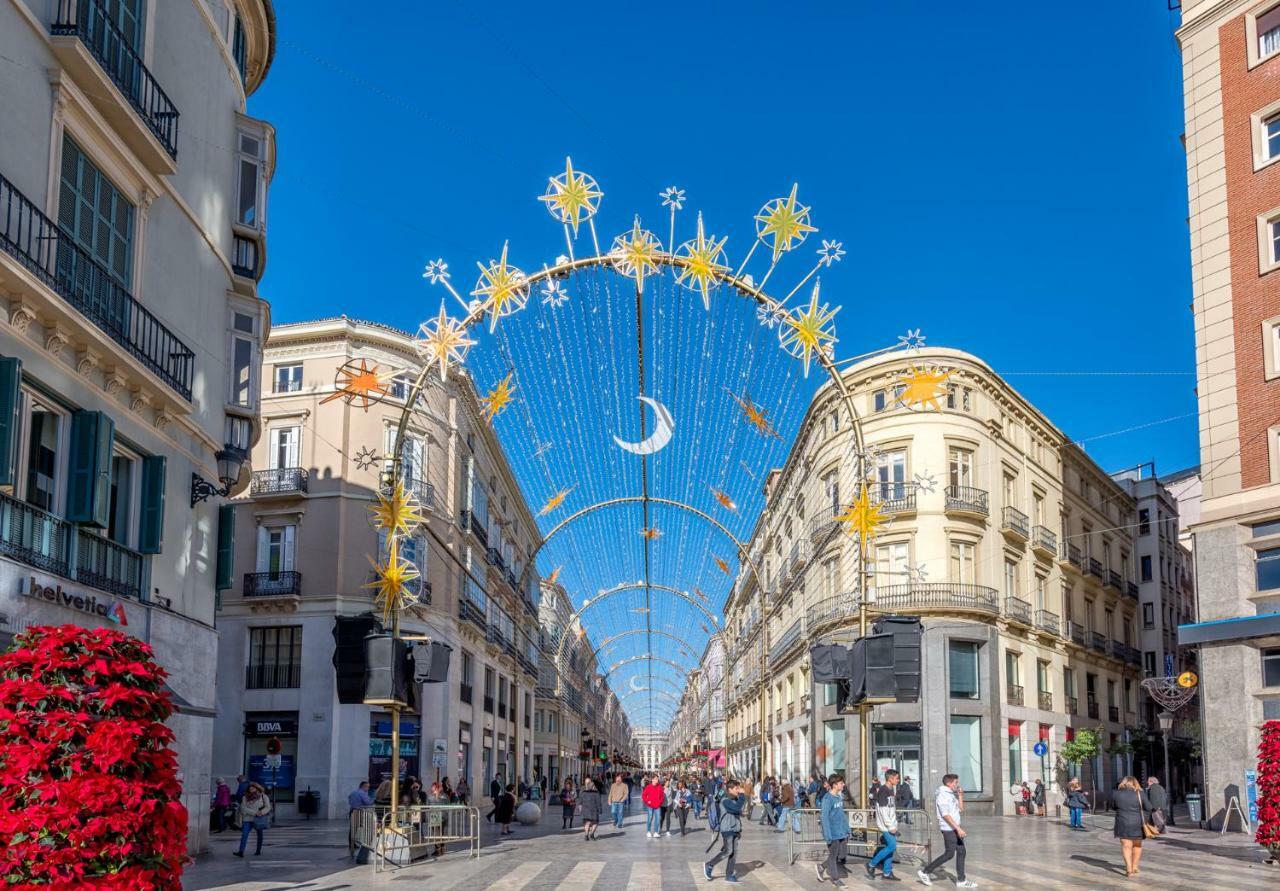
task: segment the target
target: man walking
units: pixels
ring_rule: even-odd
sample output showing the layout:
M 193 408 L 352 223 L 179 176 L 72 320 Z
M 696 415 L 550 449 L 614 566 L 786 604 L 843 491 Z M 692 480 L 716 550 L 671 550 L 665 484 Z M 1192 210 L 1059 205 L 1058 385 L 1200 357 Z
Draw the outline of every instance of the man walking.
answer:
M 843 806 L 844 777 L 833 773 L 828 780 L 828 787 L 833 794 L 825 795 L 821 806 L 820 819 L 824 839 L 829 853 L 825 866 L 820 862 L 815 864 L 815 871 L 819 881 L 831 880 L 837 887 L 842 887 L 842 880 L 849 875 L 844 865 L 847 854 L 847 844 L 849 836 L 849 821 Z
M 795 788 L 791 783 L 781 782 L 777 794 L 777 802 L 780 810 L 778 815 L 776 832 L 786 832 L 789 818 L 792 809 L 796 806 Z
M 629 794 L 628 788 L 621 774 L 615 774 L 614 780 L 609 789 L 608 800 L 615 828 L 622 829 L 627 799 Z
M 718 803 L 721 811 L 719 829 L 722 840 L 721 849 L 711 860 L 704 863 L 704 875 L 708 881 L 712 879 L 714 866 L 722 860 L 726 858 L 726 883 L 739 883 L 735 871 L 735 864 L 738 839 L 741 833 L 742 823 L 742 815 L 748 800 L 741 783 L 733 779 L 727 784 L 725 797 Z
M 914 795 L 910 783 L 910 777 L 905 777 L 897 787 L 895 801 L 896 809 L 900 812 L 900 819 L 905 823 L 910 824 L 911 820 L 910 813 L 905 813 L 912 808 L 914 803 Z
M 351 792 L 348 797 L 349 811 L 349 856 L 354 856 L 357 848 L 356 841 L 357 833 L 358 813 L 362 808 L 374 807 L 374 802 L 369 793 L 369 784 L 368 780 L 362 780 L 356 789 Z
M 496 775 L 491 780 L 489 787 L 489 791 L 491 802 L 491 809 L 486 816 L 486 820 L 492 821 L 497 805 L 497 801 L 502 792 L 502 785 Z
M 893 881 L 901 881 L 893 873 L 893 856 L 896 851 L 899 830 L 896 812 L 896 787 L 901 779 L 898 770 L 886 770 L 885 783 L 877 788 L 873 801 L 877 827 L 881 833 L 881 847 L 866 866 L 868 877 L 875 879 L 877 867 L 882 867 L 884 880 Z M 840 790 L 831 788 L 832 797 L 842 798 L 843 785 Z
M 917 873 L 919 881 L 929 887 L 932 883 L 932 874 L 951 858 L 955 858 L 957 887 L 967 889 L 977 888 L 976 883 L 967 880 L 965 874 L 966 850 L 964 840 L 967 833 L 960 827 L 961 815 L 960 785 L 958 775 L 946 773 L 935 795 L 935 807 L 937 820 L 944 842 L 944 852 Z
M 1162 835 L 1166 833 L 1169 811 L 1168 793 L 1160 783 L 1159 778 L 1153 775 L 1147 778 L 1147 795 L 1151 812 L 1150 821 Z

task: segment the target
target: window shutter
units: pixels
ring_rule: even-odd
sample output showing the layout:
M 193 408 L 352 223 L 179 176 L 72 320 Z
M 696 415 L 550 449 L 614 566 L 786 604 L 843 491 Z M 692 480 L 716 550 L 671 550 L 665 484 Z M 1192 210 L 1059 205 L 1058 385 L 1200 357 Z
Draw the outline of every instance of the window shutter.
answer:
M 104 528 L 108 525 L 110 508 L 110 471 L 114 437 L 114 422 L 102 412 L 79 411 L 72 417 L 69 487 L 67 499 L 67 519 L 73 522 Z
M 216 570 L 215 588 L 219 591 L 233 588 L 235 505 L 219 505 L 218 516 Z
M 17 453 L 16 436 L 20 401 L 21 359 L 2 356 L 0 360 L 0 485 L 14 485 Z
M 141 511 L 139 541 L 139 552 L 146 554 L 156 554 L 161 552 L 162 546 L 165 500 L 166 460 L 165 456 L 150 456 L 143 459 L 141 497 Z

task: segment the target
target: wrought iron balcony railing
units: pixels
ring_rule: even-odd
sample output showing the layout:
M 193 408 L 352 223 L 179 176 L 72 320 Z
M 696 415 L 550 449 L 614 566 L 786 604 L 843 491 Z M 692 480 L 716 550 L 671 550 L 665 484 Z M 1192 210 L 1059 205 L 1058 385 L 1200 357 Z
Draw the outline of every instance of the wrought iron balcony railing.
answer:
M 1108 706 L 1108 717 L 1111 722 L 1119 722 L 1120 718 L 1120 710 L 1118 706 Z
M 1069 696 L 1067 699 L 1068 714 L 1073 715 L 1078 714 L 1078 698 L 1074 696 Z
M 246 689 L 292 689 L 300 687 L 301 666 L 297 664 L 289 664 L 259 664 L 246 666 Z
M 300 597 L 301 573 L 296 571 L 277 571 L 275 572 L 258 572 L 245 574 L 243 590 L 245 598 L 254 597 L 285 596 Z
M 70 524 L 53 514 L 0 493 L 0 553 L 34 567 L 62 576 L 68 576 Z
M 1081 646 L 1086 646 L 1086 632 L 1083 626 L 1079 623 L 1072 621 L 1067 624 L 1069 625 L 1070 639 L 1075 643 Z
M 1139 595 L 1139 588 L 1138 584 L 1132 581 L 1126 581 L 1126 594 L 1133 599 L 1138 599 Z
M 1031 541 L 1033 548 L 1044 551 L 1050 554 L 1058 554 L 1058 549 L 1057 536 L 1052 530 L 1045 526 L 1041 525 L 1033 525 L 1032 530 Z
M 306 469 L 298 467 L 257 470 L 253 471 L 251 479 L 250 494 L 254 496 L 274 495 L 298 493 L 307 493 L 309 473 Z
M 1008 705 L 1022 706 L 1024 703 L 1024 688 L 1019 685 L 1007 685 L 1006 692 L 1006 697 Z
M 794 646 L 800 641 L 801 629 L 801 619 L 796 619 L 780 636 L 770 649 L 768 655 L 769 662 L 772 663 L 781 659 Z
M 900 611 L 957 610 L 974 611 L 995 615 L 999 613 L 999 598 L 995 589 L 979 585 L 947 582 L 938 582 L 884 586 L 877 589 L 876 607 L 881 610 Z
M 1105 575 L 1104 570 L 1100 561 L 1094 558 L 1088 558 L 1086 568 L 1088 573 L 1102 580 Z
M 1030 603 L 1019 598 L 1015 597 L 1005 597 L 1005 611 L 1010 619 L 1029 626 L 1032 624 L 1032 608 Z
M 1068 544 L 1064 542 L 1059 549 L 1059 560 L 1080 571 L 1083 571 L 1084 565 L 1084 560 L 1082 552 L 1078 545 Z
M 148 70 L 128 39 L 115 23 L 111 14 L 99 0 L 58 0 L 50 31 L 54 35 L 70 35 L 78 38 L 125 97 L 147 127 L 172 158 L 176 159 L 179 112 Z
M 1124 590 L 1121 574 L 1117 571 L 1109 569 L 1107 573 L 1106 581 L 1107 585 L 1119 591 Z
M 1103 653 L 1107 653 L 1107 638 L 1101 633 L 1093 630 L 1089 635 L 1089 642 L 1092 649 Z
M 912 512 L 916 510 L 918 486 L 915 482 L 873 482 L 869 488 L 870 500 L 880 506 L 882 513 L 888 514 Z
M 824 509 L 809 519 L 809 536 L 812 543 L 818 545 L 826 541 L 836 530 L 838 524 L 834 516 Z
M 956 486 L 952 485 L 945 488 L 945 509 L 951 511 L 966 512 L 985 516 L 989 515 L 988 500 L 988 491 L 968 486 Z
M 1053 711 L 1053 697 L 1051 691 L 1038 691 L 1038 705 L 1041 710 L 1048 711 Z
M 194 361 L 194 352 L 140 304 L 108 271 L 4 178 L 0 175 L 0 247 L 149 370 L 185 399 L 190 400 Z
M 1099 715 L 1099 707 L 1097 702 L 1093 700 L 1087 701 L 1087 709 L 1088 717 L 1092 719 L 1098 719 Z
M 76 580 L 121 597 L 140 599 L 142 592 L 142 572 L 144 557 L 139 553 L 85 529 L 77 529 Z
M 1052 634 L 1059 634 L 1060 628 L 1059 618 L 1057 614 L 1046 610 L 1041 609 L 1036 611 L 1035 620 L 1036 627 Z
M 1025 540 L 1029 538 L 1030 530 L 1029 517 L 1019 509 L 1006 505 L 1002 512 L 1002 530 L 1016 535 Z

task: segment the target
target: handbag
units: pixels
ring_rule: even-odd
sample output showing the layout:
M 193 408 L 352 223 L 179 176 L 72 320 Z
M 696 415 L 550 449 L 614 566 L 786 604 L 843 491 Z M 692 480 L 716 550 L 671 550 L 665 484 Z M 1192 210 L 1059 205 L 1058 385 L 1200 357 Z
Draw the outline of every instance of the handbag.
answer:
M 252 825 L 256 829 L 264 830 L 269 828 L 269 817 L 265 815 L 254 816 Z
M 1142 821 L 1143 832 L 1144 838 L 1149 839 L 1155 838 L 1159 835 L 1158 831 L 1147 819 L 1145 810 L 1142 806 L 1142 793 L 1139 791 L 1138 796 L 1140 814 Z

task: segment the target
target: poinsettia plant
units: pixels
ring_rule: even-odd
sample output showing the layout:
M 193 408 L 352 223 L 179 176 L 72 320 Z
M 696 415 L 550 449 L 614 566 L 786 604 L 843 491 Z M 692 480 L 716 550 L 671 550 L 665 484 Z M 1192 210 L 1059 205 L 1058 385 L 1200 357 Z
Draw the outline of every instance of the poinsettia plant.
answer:
M 1273 720 L 1263 723 L 1259 752 L 1257 773 L 1258 799 L 1258 827 L 1255 837 L 1256 843 L 1268 847 L 1273 853 L 1280 852 L 1280 721 Z
M 125 891 L 178 889 L 186 847 L 187 812 L 180 802 L 172 731 L 163 723 L 173 711 L 163 684 L 166 673 L 155 663 L 149 645 L 117 631 L 65 625 L 33 627 L 17 637 L 11 650 L 0 655 L 0 840 L 0 874 L 9 889 L 107 889 Z

